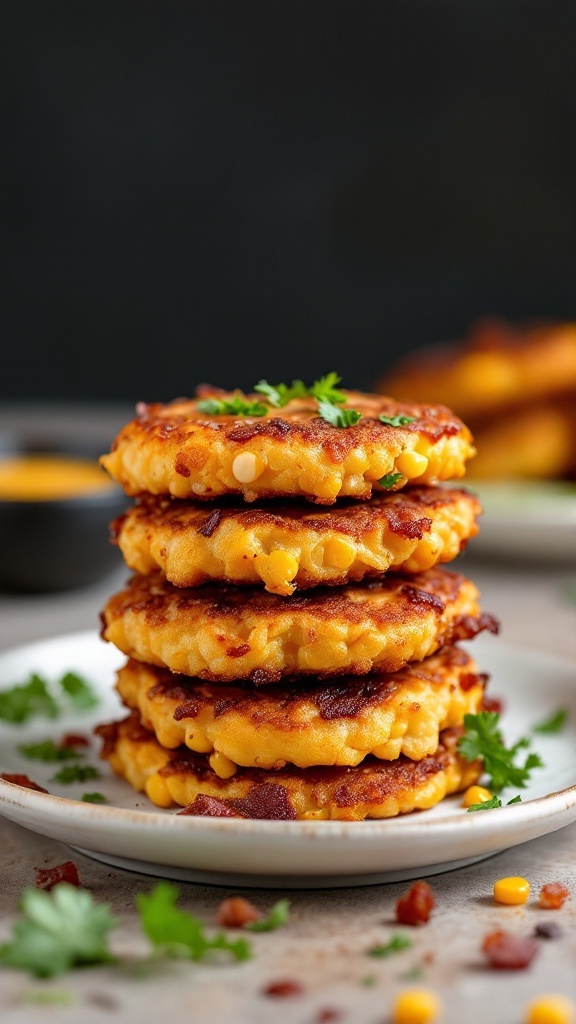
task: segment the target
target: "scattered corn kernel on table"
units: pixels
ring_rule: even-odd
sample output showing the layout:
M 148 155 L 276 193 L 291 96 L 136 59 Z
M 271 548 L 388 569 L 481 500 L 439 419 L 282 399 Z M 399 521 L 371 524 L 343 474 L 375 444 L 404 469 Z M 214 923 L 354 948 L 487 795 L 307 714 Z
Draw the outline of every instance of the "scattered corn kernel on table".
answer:
M 74 970 L 50 981 L 38 981 L 23 971 L 0 968 L 0 1024 L 43 1024 L 50 1020 L 87 1024 L 117 1019 L 126 1024 L 185 1015 L 199 1024 L 264 1024 L 273 1019 L 289 1024 L 340 1021 L 344 1024 L 386 1024 L 393 1021 L 392 1008 L 400 991 L 422 988 L 436 994 L 442 1008 L 437 1020 L 446 1024 L 524 1024 L 529 1002 L 544 993 L 560 993 L 576 1002 L 576 824 L 515 847 L 467 867 L 428 878 L 437 902 L 429 923 L 417 928 L 399 927 L 395 921 L 395 904 L 410 886 L 410 882 L 351 887 L 281 891 L 180 883 L 180 905 L 203 919 L 210 933 L 215 929 L 218 907 L 227 896 L 242 893 L 265 912 L 282 896 L 290 898 L 289 922 L 275 931 L 249 935 L 253 958 L 243 963 L 196 963 L 168 959 L 141 968 L 149 950 L 135 910 L 135 895 L 152 890 L 155 879 L 99 863 L 0 817 L 0 943 L 10 937 L 22 889 L 34 884 L 36 868 L 51 868 L 73 858 L 82 882 L 98 903 L 108 903 L 119 922 L 110 942 L 121 963 Z M 503 644 L 573 660 L 576 689 L 576 567 L 495 563 L 475 554 L 471 543 L 465 570 L 481 589 L 484 606 L 501 619 Z M 98 629 L 98 615 L 110 591 L 124 580 L 127 572 L 121 567 L 108 578 L 85 589 L 50 595 L 18 596 L 0 592 L 0 654 L 15 646 L 80 630 Z M 532 936 L 537 925 L 543 921 L 555 923 L 560 936 L 541 940 L 538 955 L 527 970 L 491 970 L 480 948 L 486 934 L 502 929 L 519 936 Z M 493 883 L 513 875 L 529 880 L 532 893 L 526 902 L 507 906 L 493 901 Z M 561 909 L 544 912 L 536 906 L 541 885 L 561 881 L 571 894 Z M 376 947 L 386 947 L 400 931 L 412 944 L 376 957 L 368 952 Z M 407 1016 L 401 1020 L 426 1022 L 431 1016 Z

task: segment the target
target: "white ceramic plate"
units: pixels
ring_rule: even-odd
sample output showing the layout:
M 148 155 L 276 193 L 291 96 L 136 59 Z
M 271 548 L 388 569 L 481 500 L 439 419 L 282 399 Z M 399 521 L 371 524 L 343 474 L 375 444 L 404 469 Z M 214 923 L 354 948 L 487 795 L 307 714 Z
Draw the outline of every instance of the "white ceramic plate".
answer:
M 570 709 L 568 724 L 555 736 L 538 736 L 535 746 L 548 767 L 535 771 L 522 803 L 487 812 L 466 814 L 458 797 L 449 798 L 433 809 L 395 819 L 359 823 L 258 821 L 185 817 L 155 808 L 100 764 L 102 779 L 61 787 L 49 782 L 55 767 L 24 758 L 17 747 L 71 731 L 87 732 L 96 722 L 118 717 L 119 703 L 112 689 L 115 669 L 125 660 L 115 648 L 102 642 L 94 632 L 83 632 L 28 645 L 0 655 L 0 690 L 24 681 L 33 670 L 54 681 L 68 669 L 82 673 L 102 698 L 97 712 L 19 726 L 0 724 L 0 772 L 23 772 L 51 791 L 49 796 L 0 780 L 0 813 L 37 833 L 55 838 L 106 862 L 150 874 L 221 884 L 294 887 L 355 885 L 406 879 L 455 868 L 550 832 L 576 820 L 576 665 L 546 655 L 506 647 L 495 637 L 478 638 L 472 650 L 481 668 L 491 674 L 489 692 L 505 699 L 507 709 L 502 718 L 505 735 L 511 743 L 560 707 Z M 82 803 L 81 793 L 96 789 L 109 797 L 107 806 Z M 92 762 L 99 764 L 95 747 Z
M 468 487 L 478 495 L 484 510 L 479 534 L 470 543 L 469 551 L 474 554 L 484 553 L 500 557 L 561 562 L 576 563 L 576 484 L 547 482 L 477 483 L 470 481 Z

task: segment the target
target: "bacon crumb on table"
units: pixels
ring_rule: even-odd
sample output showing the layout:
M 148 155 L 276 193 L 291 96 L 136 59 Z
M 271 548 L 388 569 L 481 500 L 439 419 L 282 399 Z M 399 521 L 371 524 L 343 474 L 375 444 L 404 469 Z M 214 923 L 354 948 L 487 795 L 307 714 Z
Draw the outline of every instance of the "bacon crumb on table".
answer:
M 252 903 L 242 896 L 236 896 L 225 899 L 219 906 L 217 918 L 218 924 L 224 927 L 233 928 L 244 928 L 247 924 L 259 919 L 261 915 L 257 908 Z
M 281 997 L 279 998 L 299 996 L 303 994 L 304 988 L 301 983 L 296 980 L 290 979 L 284 979 L 269 983 L 262 991 L 264 995 L 272 997 Z
M 529 966 L 539 951 L 540 945 L 536 939 L 519 937 L 502 930 L 497 930 L 485 936 L 481 948 L 489 963 L 490 967 L 497 969 L 510 970 L 522 970 Z
M 552 939 L 557 939 L 562 936 L 563 932 L 560 926 L 554 921 L 545 921 L 547 922 L 542 922 L 536 925 L 534 931 L 534 935 L 539 938 Z
M 543 885 L 540 891 L 539 898 L 539 907 L 545 909 L 557 909 L 561 908 L 569 896 L 569 891 L 562 883 L 556 882 L 551 882 Z
M 427 923 L 435 906 L 435 898 L 431 887 L 425 881 L 418 881 L 413 884 L 405 895 L 399 898 L 396 905 L 396 919 L 399 924 L 417 926 Z
M 81 886 L 77 865 L 70 860 L 52 868 L 36 868 L 36 887 L 49 891 L 56 885 L 64 882 L 77 887 Z

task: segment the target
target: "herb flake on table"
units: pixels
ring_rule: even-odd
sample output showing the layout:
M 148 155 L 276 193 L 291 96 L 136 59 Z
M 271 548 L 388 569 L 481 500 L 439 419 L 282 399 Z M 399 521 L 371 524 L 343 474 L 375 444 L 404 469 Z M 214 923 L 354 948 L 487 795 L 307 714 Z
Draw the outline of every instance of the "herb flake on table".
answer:
M 286 925 L 289 919 L 290 901 L 287 899 L 279 899 L 272 907 L 267 917 L 248 923 L 244 928 L 253 932 L 267 932 L 275 930 Z
M 530 740 L 524 737 L 507 749 L 499 727 L 499 713 L 488 711 L 464 715 L 464 734 L 460 739 L 458 745 L 459 752 L 467 761 L 482 760 L 484 765 L 484 772 L 489 778 L 489 789 L 498 792 L 506 787 L 525 788 L 534 768 L 543 767 L 543 762 L 540 756 L 534 752 L 528 753 L 523 763 L 517 765 L 516 760 L 522 750 L 529 746 Z
M 370 948 L 367 952 L 369 956 L 377 958 L 387 958 L 399 952 L 412 947 L 413 944 L 411 939 L 401 933 L 394 933 L 387 943 L 377 945 Z
M 140 894 L 135 898 L 143 930 L 153 947 L 155 956 L 179 957 L 199 961 L 204 960 L 214 954 L 226 954 L 229 958 L 239 961 L 251 959 L 251 948 L 246 939 L 229 940 L 223 932 L 217 932 L 212 938 L 207 935 L 203 922 L 192 914 L 180 909 L 176 905 L 179 894 L 178 888 L 170 883 L 162 881 L 158 883 L 149 895 Z
M 50 892 L 28 887 L 23 893 L 20 904 L 22 918 L 14 924 L 12 939 L 0 946 L 0 965 L 29 970 L 36 977 L 55 977 L 75 966 L 102 963 L 112 963 L 115 959 L 108 948 L 108 935 L 117 923 L 106 904 L 97 905 L 89 892 L 61 882 Z

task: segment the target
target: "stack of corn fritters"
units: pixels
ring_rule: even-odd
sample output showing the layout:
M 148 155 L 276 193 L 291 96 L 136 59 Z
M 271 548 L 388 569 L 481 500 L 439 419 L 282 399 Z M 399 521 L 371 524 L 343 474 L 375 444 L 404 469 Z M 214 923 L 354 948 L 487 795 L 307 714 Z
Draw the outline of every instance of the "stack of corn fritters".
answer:
M 469 429 L 448 409 L 345 391 L 335 411 L 356 410 L 345 427 L 312 396 L 293 398 L 280 408 L 250 397 L 205 388 L 196 399 L 139 407 L 137 417 L 123 428 L 101 463 L 136 501 L 112 528 L 133 578 L 103 609 L 103 637 L 129 656 L 115 684 L 130 713 L 124 721 L 97 727 L 104 742 L 102 754 L 118 774 L 160 806 L 181 805 L 187 814 L 289 819 L 377 819 L 428 807 L 478 779 L 482 765 L 464 761 L 457 751 L 463 716 L 481 709 L 485 678 L 457 643 L 497 624 L 479 609 L 477 588 L 466 578 L 439 567 L 454 558 L 477 530 L 478 502 L 464 490 L 439 486 L 441 481 L 461 477 L 474 450 Z

